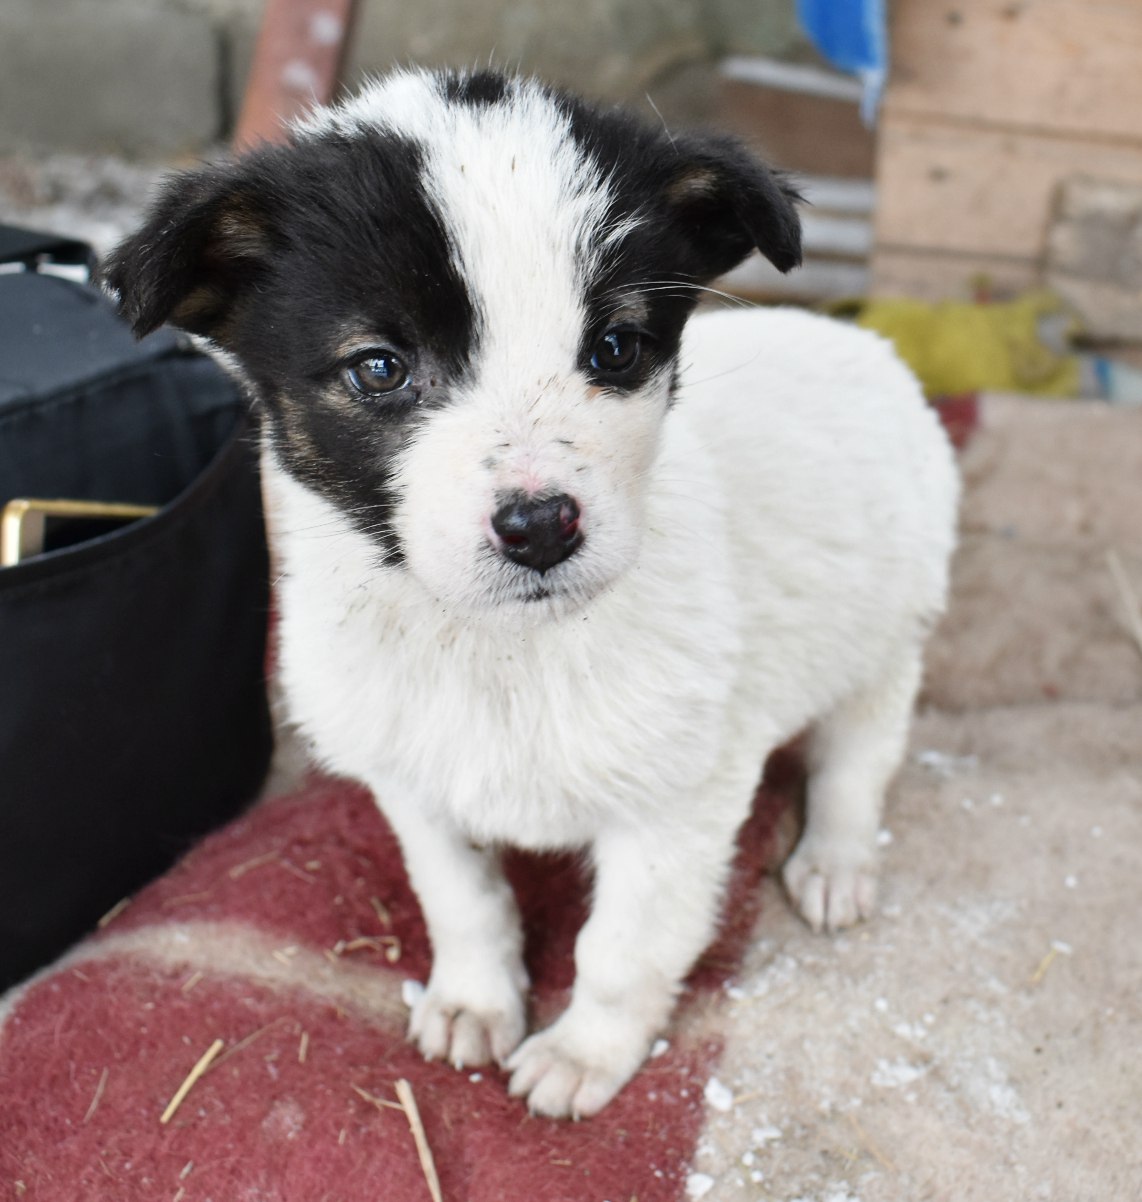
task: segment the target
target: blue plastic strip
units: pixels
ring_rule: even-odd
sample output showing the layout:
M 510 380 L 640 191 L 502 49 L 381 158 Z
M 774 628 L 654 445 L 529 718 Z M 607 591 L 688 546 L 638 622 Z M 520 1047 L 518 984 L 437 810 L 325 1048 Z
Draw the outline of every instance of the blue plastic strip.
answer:
M 861 104 L 861 115 L 866 124 L 873 124 L 887 77 L 888 61 L 888 36 L 884 0 L 796 0 L 797 16 L 802 28 L 821 54 L 838 69 L 859 76 L 865 92 Z

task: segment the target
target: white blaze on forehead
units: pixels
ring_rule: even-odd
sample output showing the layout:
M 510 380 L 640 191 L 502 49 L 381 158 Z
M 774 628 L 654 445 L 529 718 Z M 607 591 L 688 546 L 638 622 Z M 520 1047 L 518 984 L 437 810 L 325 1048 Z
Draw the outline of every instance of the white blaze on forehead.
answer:
M 423 183 L 445 226 L 460 275 L 465 280 L 481 318 L 479 359 L 505 369 L 544 376 L 573 369 L 584 324 L 583 294 L 593 268 L 592 249 L 607 243 L 610 196 L 599 171 L 571 137 L 569 117 L 531 80 L 508 80 L 503 98 L 490 104 L 446 100 L 436 76 L 404 71 L 376 83 L 345 106 L 321 113 L 305 127 L 315 131 L 335 129 L 346 134 L 376 127 L 415 141 L 421 149 Z

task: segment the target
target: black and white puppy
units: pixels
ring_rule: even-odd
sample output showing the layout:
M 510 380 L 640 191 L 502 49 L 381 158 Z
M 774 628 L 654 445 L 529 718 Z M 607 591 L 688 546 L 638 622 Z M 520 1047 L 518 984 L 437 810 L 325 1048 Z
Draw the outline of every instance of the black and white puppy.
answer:
M 325 766 L 368 784 L 398 836 L 432 936 L 434 967 L 409 1028 L 424 1054 L 466 1065 L 506 1060 L 512 1091 L 549 1116 L 597 1113 L 635 1072 L 669 1017 L 679 984 L 712 935 L 734 842 L 769 751 L 808 727 L 811 774 L 807 830 L 784 871 L 790 895 L 813 927 L 843 928 L 873 908 L 875 836 L 885 788 L 902 757 L 926 633 L 944 604 L 958 490 L 950 448 L 911 376 L 877 337 L 797 311 L 725 311 L 688 319 L 702 286 L 757 248 L 783 271 L 799 263 L 799 226 L 790 185 L 724 137 L 672 136 L 620 112 L 598 110 L 528 79 L 404 71 L 293 128 L 288 144 L 174 178 L 144 228 L 114 254 L 107 277 L 140 334 L 166 321 L 210 339 L 237 360 L 264 408 L 264 467 L 280 569 L 281 674 L 293 718 Z M 577 977 L 569 1007 L 552 1026 L 526 1039 L 525 974 L 517 909 L 497 863 L 501 845 L 588 849 L 595 873 L 593 908 L 576 944 Z

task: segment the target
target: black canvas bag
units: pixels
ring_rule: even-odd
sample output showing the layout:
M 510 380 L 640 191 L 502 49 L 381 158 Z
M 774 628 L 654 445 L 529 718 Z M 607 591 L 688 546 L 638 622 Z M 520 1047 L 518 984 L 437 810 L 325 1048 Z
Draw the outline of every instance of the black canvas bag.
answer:
M 97 289 L 33 270 L 48 257 L 83 263 L 86 247 L 0 227 L 0 261 L 23 263 L 30 269 L 0 274 L 0 506 L 20 496 L 159 505 L 156 515 L 93 536 L 79 523 L 65 533 L 65 545 L 0 569 L 0 990 L 45 963 L 92 927 L 105 911 L 169 865 L 195 837 L 234 814 L 255 795 L 267 769 L 272 743 L 263 669 L 270 590 L 256 457 L 245 402 L 234 382 L 179 334 L 164 330 L 138 342 Z

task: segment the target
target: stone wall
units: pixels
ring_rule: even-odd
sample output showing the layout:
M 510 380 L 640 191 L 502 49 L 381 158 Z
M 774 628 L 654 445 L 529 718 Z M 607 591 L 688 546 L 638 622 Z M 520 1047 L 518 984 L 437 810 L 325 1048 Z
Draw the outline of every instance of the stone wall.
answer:
M 261 0 L 4 0 L 0 20 L 0 152 L 54 149 L 127 153 L 138 157 L 190 155 L 227 138 L 239 105 L 262 6 Z M 727 53 L 762 53 L 784 58 L 804 52 L 793 16 L 793 0 L 362 0 L 345 82 L 404 62 L 465 65 L 488 62 L 532 72 L 593 97 L 644 103 L 648 90 L 660 110 L 672 120 L 701 120 L 710 114 L 715 62 Z

